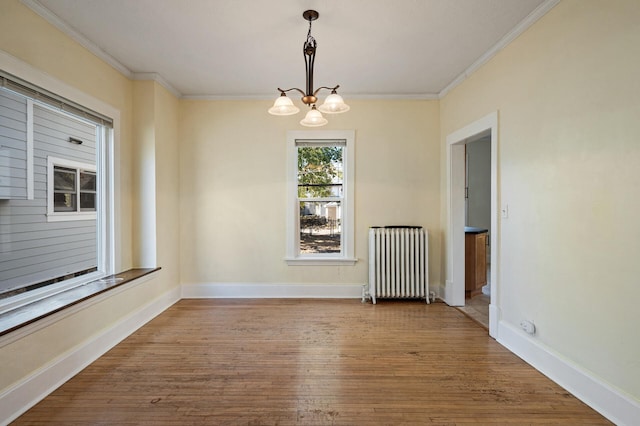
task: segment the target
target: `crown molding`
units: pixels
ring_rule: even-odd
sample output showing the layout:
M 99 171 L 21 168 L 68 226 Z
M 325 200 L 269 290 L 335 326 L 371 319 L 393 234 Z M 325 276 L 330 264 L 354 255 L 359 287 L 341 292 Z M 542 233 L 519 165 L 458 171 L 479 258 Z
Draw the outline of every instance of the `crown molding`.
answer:
M 464 71 L 460 74 L 438 94 L 438 98 L 441 99 L 470 76 L 491 59 L 500 51 L 508 45 L 560 2 L 560 0 L 546 0 L 534 10 L 514 28 L 502 38 Z
M 139 73 L 137 72 L 132 74 L 132 79 L 142 81 L 154 81 L 162 86 L 177 98 L 184 98 L 181 92 L 180 92 L 172 85 L 158 73 L 153 72 L 149 72 Z
M 408 94 L 347 94 L 349 99 L 360 100 L 439 100 L 439 94 L 435 93 L 428 93 Z
M 415 94 L 358 94 L 340 93 L 346 98 L 350 100 L 439 100 L 439 95 L 435 93 Z M 266 95 L 262 94 L 258 95 L 182 95 L 180 99 L 193 100 L 220 101 L 267 100 L 272 101 L 278 96 L 275 92 L 273 95 Z
M 44 6 L 37 0 L 19 0 L 23 4 L 81 45 L 121 73 L 128 78 L 132 78 L 133 74 L 129 69 L 94 43 L 88 40 L 85 36 L 74 29 L 65 22 L 59 17 Z
M 264 100 L 268 100 L 273 101 L 277 96 L 277 92 L 273 95 L 267 95 L 263 94 L 257 95 L 182 95 L 180 99 L 191 100 L 216 101 L 247 101 Z

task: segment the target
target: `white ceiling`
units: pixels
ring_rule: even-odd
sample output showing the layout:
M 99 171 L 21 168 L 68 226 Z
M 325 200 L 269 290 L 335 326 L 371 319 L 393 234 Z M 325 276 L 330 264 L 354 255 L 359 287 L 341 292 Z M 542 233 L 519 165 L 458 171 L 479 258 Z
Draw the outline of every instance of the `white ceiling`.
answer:
M 192 0 L 22 0 L 25 4 L 131 77 L 150 77 L 146 73 L 156 73 L 155 78 L 180 96 L 222 98 L 272 98 L 277 95 L 276 88 L 305 87 L 302 46 L 309 28 L 301 13 L 307 9 L 316 9 L 321 16 L 313 24 L 312 33 L 318 44 L 315 68 L 315 87 L 341 85 L 341 95 L 355 97 L 436 97 L 444 93 L 555 5 L 557 0 Z

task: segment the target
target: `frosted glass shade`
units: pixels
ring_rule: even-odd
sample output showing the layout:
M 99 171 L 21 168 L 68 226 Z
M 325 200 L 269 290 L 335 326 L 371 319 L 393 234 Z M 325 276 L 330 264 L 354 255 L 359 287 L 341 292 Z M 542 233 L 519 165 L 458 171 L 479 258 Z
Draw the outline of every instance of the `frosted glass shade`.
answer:
M 299 112 L 299 108 L 294 105 L 291 99 L 285 95 L 281 95 L 275 100 L 274 104 L 268 111 L 270 114 L 280 116 L 292 115 Z
M 318 108 L 321 112 L 331 114 L 342 113 L 348 111 L 350 108 L 344 101 L 342 97 L 336 93 L 332 93 L 327 97 L 322 105 Z
M 322 126 L 328 123 L 328 122 L 322 115 L 314 106 L 306 115 L 304 119 L 300 121 L 301 125 L 309 127 L 317 127 Z

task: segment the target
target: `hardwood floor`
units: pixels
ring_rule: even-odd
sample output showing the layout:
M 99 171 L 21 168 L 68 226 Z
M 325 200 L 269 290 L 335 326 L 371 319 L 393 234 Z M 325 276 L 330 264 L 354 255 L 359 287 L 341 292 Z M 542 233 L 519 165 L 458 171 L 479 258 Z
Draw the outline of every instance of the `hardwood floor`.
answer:
M 487 336 L 487 331 L 457 310 L 440 303 L 381 301 L 376 305 L 362 304 L 357 300 L 183 300 L 154 319 L 16 420 L 15 425 L 52 424 L 255 425 L 300 425 L 501 424 L 610 424 L 595 412 Z

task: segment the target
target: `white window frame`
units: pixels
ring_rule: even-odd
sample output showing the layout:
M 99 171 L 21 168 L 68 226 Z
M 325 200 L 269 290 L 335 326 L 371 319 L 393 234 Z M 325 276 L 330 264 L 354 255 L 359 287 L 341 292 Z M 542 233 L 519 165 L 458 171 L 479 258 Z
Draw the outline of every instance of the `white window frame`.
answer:
M 285 260 L 288 265 L 354 265 L 357 261 L 354 254 L 354 192 L 355 160 L 355 131 L 313 131 L 288 131 L 287 136 L 287 197 L 286 220 L 286 251 Z M 345 143 L 343 154 L 343 193 L 341 205 L 342 214 L 341 221 L 341 253 L 300 253 L 299 241 L 300 237 L 300 213 L 298 193 L 298 164 L 297 145 L 298 141 L 309 142 L 324 142 L 333 141 Z
M 47 222 L 65 221 L 86 220 L 96 220 L 97 216 L 96 212 L 97 210 L 98 200 L 96 197 L 96 211 L 80 211 L 80 198 L 79 175 L 81 171 L 89 171 L 95 173 L 97 178 L 96 168 L 95 164 L 84 163 L 72 160 L 48 156 L 47 159 Z M 54 168 L 57 166 L 76 170 L 77 174 L 76 176 L 77 206 L 78 210 L 74 212 L 56 212 L 54 204 Z
M 0 300 L 0 313 L 49 297 L 108 275 L 114 274 L 122 268 L 122 261 L 119 255 L 121 244 L 121 238 L 119 233 L 121 218 L 119 207 L 120 201 L 120 177 L 119 170 L 115 165 L 115 159 L 118 158 L 121 134 L 121 114 L 119 110 L 104 102 L 70 86 L 33 67 L 28 64 L 0 51 L 0 69 L 24 79 L 35 85 L 93 110 L 113 119 L 113 128 L 99 126 L 96 144 L 96 163 L 101 171 L 97 173 L 98 209 L 97 218 L 99 230 L 98 235 L 98 254 L 97 271 Z M 8 341 L 8 335 L 0 339 L 0 347 Z M 13 337 L 22 333 L 11 333 Z

